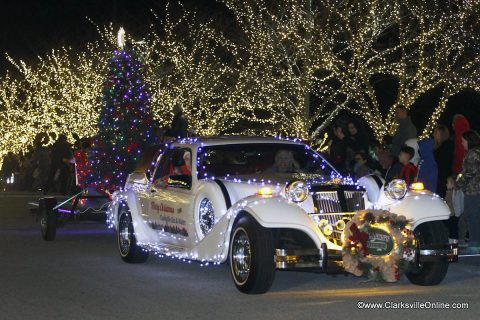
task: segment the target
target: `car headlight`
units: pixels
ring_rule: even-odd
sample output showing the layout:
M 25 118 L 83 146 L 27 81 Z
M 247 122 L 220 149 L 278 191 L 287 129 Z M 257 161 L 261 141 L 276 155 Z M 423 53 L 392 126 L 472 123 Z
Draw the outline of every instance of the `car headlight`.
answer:
M 305 201 L 307 198 L 309 193 L 309 189 L 307 185 L 304 181 L 299 180 L 295 180 L 288 184 L 286 188 L 286 195 L 288 199 L 294 202 L 299 203 Z
M 407 190 L 407 186 L 406 182 L 402 179 L 395 179 L 393 180 L 387 184 L 384 190 L 386 195 L 390 198 L 395 200 L 399 200 L 405 197 Z

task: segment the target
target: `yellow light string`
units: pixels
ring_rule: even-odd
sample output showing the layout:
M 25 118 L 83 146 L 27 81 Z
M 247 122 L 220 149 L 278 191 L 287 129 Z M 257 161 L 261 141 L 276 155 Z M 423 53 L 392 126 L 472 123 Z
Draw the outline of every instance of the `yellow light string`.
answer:
M 167 5 L 166 18 L 154 24 L 142 41 L 133 43 L 146 65 L 145 79 L 152 93 L 151 104 L 155 118 L 161 126 L 169 125 L 173 108 L 177 103 L 183 107 L 193 130 L 200 135 L 214 135 L 223 133 L 300 136 L 322 146 L 322 135 L 342 109 L 365 120 L 379 140 L 394 130 L 394 110 L 396 105 L 414 106 L 420 97 L 437 88 L 443 88 L 441 99 L 422 133 L 422 137 L 430 133 L 444 110 L 450 97 L 467 88 L 480 91 L 479 21 L 474 17 L 480 8 L 480 0 L 467 1 L 453 8 L 428 3 L 369 0 L 360 1 L 314 0 L 248 1 L 223 0 L 224 4 L 231 13 L 238 32 L 231 38 L 223 34 L 213 21 L 199 22 L 194 12 L 183 11 L 179 18 L 173 18 Z M 39 133 L 66 134 L 72 143 L 74 132 L 82 138 L 96 134 L 96 120 L 102 105 L 102 93 L 107 61 L 116 47 L 117 33 L 111 24 L 103 28 L 97 27 L 100 40 L 88 44 L 81 53 L 68 48 L 61 48 L 39 58 L 37 63 L 31 65 L 8 57 L 21 77 L 4 76 L 0 80 L 0 115 L 1 136 L 0 160 L 9 150 L 16 153 L 27 150 Z M 373 81 L 378 75 L 399 81 L 397 96 L 385 115 L 381 109 L 377 92 Z

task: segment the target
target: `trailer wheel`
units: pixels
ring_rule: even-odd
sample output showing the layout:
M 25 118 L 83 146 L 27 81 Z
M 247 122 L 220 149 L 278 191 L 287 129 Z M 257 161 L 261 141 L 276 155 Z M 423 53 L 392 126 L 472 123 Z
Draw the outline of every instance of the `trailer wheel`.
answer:
M 40 225 L 41 229 L 42 237 L 45 241 L 52 241 L 55 239 L 56 233 L 58 213 L 57 211 L 52 209 L 57 205 L 56 198 L 41 198 L 39 201 L 39 205 Z
M 137 245 L 137 241 L 135 236 L 134 229 L 130 213 L 127 207 L 122 206 L 120 210 L 119 216 L 119 220 L 117 235 L 119 252 L 122 260 L 128 263 L 142 263 L 146 261 L 149 255 L 149 253 Z

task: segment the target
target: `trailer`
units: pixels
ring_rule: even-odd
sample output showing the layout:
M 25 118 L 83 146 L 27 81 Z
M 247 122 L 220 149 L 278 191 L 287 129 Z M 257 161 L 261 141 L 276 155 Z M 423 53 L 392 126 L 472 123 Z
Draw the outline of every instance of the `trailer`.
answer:
M 86 188 L 71 196 L 45 196 L 39 199 L 37 203 L 29 203 L 35 207 L 30 210 L 39 219 L 42 238 L 46 241 L 51 241 L 55 240 L 57 228 L 60 228 L 69 222 L 90 221 L 105 222 L 108 205 L 110 201 L 110 196 L 108 193 L 91 188 Z
M 67 222 L 89 221 L 106 222 L 108 206 L 111 201 L 111 193 L 96 187 L 90 187 L 80 188 L 78 171 L 75 171 L 77 190 L 75 194 L 69 196 L 55 195 L 42 197 L 35 203 L 30 204 L 34 206 L 31 210 L 31 213 L 37 216 L 39 221 L 42 234 L 42 238 L 46 241 L 54 241 L 57 228 L 62 228 Z M 143 153 L 141 158 L 133 172 L 140 172 L 149 177 L 155 164 L 165 148 L 166 144 L 149 146 Z

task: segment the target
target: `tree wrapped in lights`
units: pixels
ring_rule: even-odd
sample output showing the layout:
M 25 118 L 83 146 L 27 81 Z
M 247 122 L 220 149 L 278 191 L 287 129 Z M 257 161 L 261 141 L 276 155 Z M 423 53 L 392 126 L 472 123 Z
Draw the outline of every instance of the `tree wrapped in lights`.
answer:
M 31 124 L 27 115 L 31 112 L 26 108 L 22 108 L 22 90 L 21 83 L 17 80 L 13 79 L 8 73 L 0 81 L 0 164 L 0 168 L 4 157 L 8 152 L 19 153 L 24 150 L 30 141 L 28 140 Z
M 248 133 L 279 134 L 291 135 L 308 138 L 313 121 L 311 111 L 311 96 L 320 93 L 318 83 L 322 76 L 316 73 L 322 60 L 316 22 L 320 13 L 310 1 L 296 0 L 274 1 L 243 1 L 225 0 L 224 2 L 234 16 L 242 35 L 237 43 L 237 59 L 240 63 L 238 80 L 235 85 L 235 94 L 230 97 L 229 104 L 242 119 L 250 124 Z
M 252 121 L 266 124 L 270 131 L 279 131 L 304 137 L 316 138 L 331 122 L 341 110 L 346 110 L 364 119 L 372 129 L 379 140 L 394 129 L 393 112 L 396 106 L 401 104 L 409 108 L 425 93 L 440 87 L 444 93 L 432 120 L 433 124 L 449 96 L 468 86 L 473 86 L 466 68 L 478 70 L 478 20 L 474 16 L 479 8 L 479 1 L 469 1 L 462 4 L 414 1 L 365 0 L 361 1 L 318 0 L 246 1 L 223 0 L 232 12 L 244 36 L 239 46 L 242 64 L 236 94 L 232 98 L 242 111 L 248 113 Z M 392 101 L 382 102 L 382 89 L 395 91 Z M 392 84 L 381 87 L 387 80 Z
M 236 119 L 235 114 L 226 102 L 232 94 L 232 87 L 231 83 L 235 81 L 235 70 L 225 58 L 229 51 L 234 49 L 233 44 L 214 28 L 211 21 L 201 22 L 194 12 L 190 12 L 180 8 L 180 18 L 171 17 L 172 8 L 167 7 L 165 16 L 152 31 L 145 39 L 142 46 L 142 55 L 145 59 L 148 70 L 146 81 L 152 89 L 152 108 L 156 119 L 163 127 L 170 123 L 173 115 L 172 110 L 175 105 L 181 105 L 189 121 L 190 129 L 200 135 L 214 135 L 231 131 L 232 124 Z
M 143 73 L 144 66 L 135 52 L 129 45 L 125 45 L 121 50 L 115 50 L 113 56 L 108 62 L 108 70 L 107 79 L 104 84 L 103 99 L 104 106 L 100 113 L 98 120 L 98 134 L 94 140 L 89 161 L 91 173 L 88 179 L 90 185 L 109 191 L 123 187 L 128 173 L 132 172 L 143 151 L 147 146 L 156 143 L 155 127 L 153 118 L 149 110 L 150 96 L 145 85 Z
M 419 61 L 423 63 L 436 63 L 434 70 L 439 76 L 440 80 L 437 85 L 443 90 L 439 102 L 422 133 L 422 137 L 426 137 L 432 132 L 447 104 L 449 98 L 457 94 L 463 90 L 470 89 L 480 92 L 480 84 L 479 80 L 480 74 L 480 22 L 478 18 L 478 13 L 480 9 L 480 1 L 475 0 L 450 3 L 446 10 L 444 4 L 444 11 L 448 11 L 439 13 L 438 4 L 433 11 L 430 4 L 420 2 L 419 7 L 426 12 L 426 23 L 431 23 L 431 15 L 436 14 L 441 16 L 438 20 L 438 27 L 441 31 L 435 33 L 436 38 L 426 41 L 427 45 L 435 44 L 435 58 L 425 62 L 422 60 Z M 427 32 L 424 37 L 431 36 Z
M 77 134 L 80 138 L 94 136 L 97 130 L 96 125 L 101 98 L 102 86 L 104 78 L 104 69 L 109 53 L 108 46 L 100 42 L 95 42 L 87 45 L 86 50 L 77 53 L 67 47 L 55 50 L 43 57 L 38 57 L 38 63 L 29 66 L 23 61 L 16 61 L 7 55 L 7 57 L 20 75 L 20 80 L 15 81 L 4 79 L 10 82 L 10 87 L 15 88 L 19 93 L 14 106 L 4 113 L 6 117 L 15 112 L 19 113 L 19 118 L 16 127 L 23 127 L 21 135 L 15 135 L 19 138 L 8 140 L 8 150 L 25 150 L 27 146 L 32 145 L 35 138 L 38 134 L 43 134 L 47 137 L 54 137 L 64 133 L 73 143 L 73 135 Z M 52 139 L 46 143 L 53 143 Z
M 424 95 L 437 89 L 442 91 L 441 98 L 432 118 L 423 133 L 430 133 L 438 119 L 437 113 L 445 107 L 448 97 L 471 85 L 464 67 L 471 65 L 471 69 L 478 68 L 478 63 L 470 63 L 479 58 L 478 41 L 478 19 L 472 19 L 480 7 L 478 1 L 470 1 L 464 4 L 453 2 L 446 3 L 415 1 L 380 1 L 340 2 L 333 0 L 321 1 L 326 14 L 325 23 L 330 26 L 324 29 L 324 55 L 325 59 L 321 71 L 330 75 L 338 84 L 324 83 L 324 91 L 331 91 L 337 98 L 337 111 L 344 109 L 363 118 L 373 130 L 378 140 L 395 130 L 394 113 L 396 105 L 403 105 L 410 109 Z M 385 89 L 395 93 L 388 102 L 382 101 L 382 93 Z M 323 130 L 328 121 L 318 127 L 314 134 Z
M 206 135 L 225 133 L 293 135 L 317 140 L 340 111 L 345 110 L 364 119 L 379 139 L 394 130 L 393 111 L 396 106 L 402 104 L 411 109 L 427 93 L 438 89 L 441 98 L 422 135 L 430 133 L 452 95 L 469 88 L 480 91 L 478 79 L 480 74 L 479 21 L 475 15 L 480 9 L 479 0 L 439 2 L 376 0 L 349 1 L 327 0 L 250 0 L 244 1 L 224 0 L 226 7 L 232 14 L 233 25 L 228 27 L 234 32 L 220 32 L 216 21 L 200 22 L 195 13 L 185 11 L 176 19 L 168 13 L 151 31 L 137 47 L 146 68 L 145 81 L 152 91 L 151 108 L 154 117 L 163 127 L 171 121 L 173 105 L 182 105 L 194 131 Z M 27 148 L 39 133 L 66 134 L 73 143 L 73 132 L 84 137 L 96 135 L 105 73 L 105 67 L 116 42 L 116 32 L 109 26 L 99 30 L 100 39 L 87 45 L 84 51 L 78 53 L 68 48 L 61 48 L 39 58 L 38 63 L 31 65 L 11 59 L 21 77 L 4 76 L 1 80 L 0 122 L 2 126 L 0 156 L 8 151 L 18 152 Z M 385 99 L 385 92 L 392 92 L 391 98 Z

